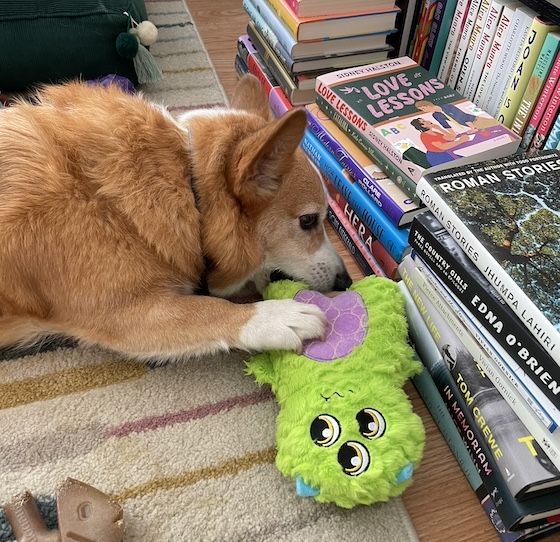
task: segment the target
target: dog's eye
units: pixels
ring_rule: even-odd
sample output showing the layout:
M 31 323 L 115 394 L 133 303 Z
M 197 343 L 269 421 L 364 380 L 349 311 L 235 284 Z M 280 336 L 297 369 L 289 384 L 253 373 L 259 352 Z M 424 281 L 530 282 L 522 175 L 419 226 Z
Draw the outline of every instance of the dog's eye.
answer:
M 386 427 L 386 423 L 382 414 L 377 410 L 370 408 L 365 408 L 356 415 L 356 420 L 358 421 L 360 433 L 365 437 L 369 439 L 375 439 L 380 437 L 384 434 Z
M 319 214 L 307 214 L 299 217 L 300 227 L 304 230 L 309 230 L 314 228 L 318 225 L 319 221 Z
M 338 439 L 340 435 L 340 425 L 337 419 L 330 415 L 326 414 L 323 414 L 316 417 L 311 424 L 310 430 L 311 438 L 316 445 L 323 447 L 328 447 L 334 444 Z

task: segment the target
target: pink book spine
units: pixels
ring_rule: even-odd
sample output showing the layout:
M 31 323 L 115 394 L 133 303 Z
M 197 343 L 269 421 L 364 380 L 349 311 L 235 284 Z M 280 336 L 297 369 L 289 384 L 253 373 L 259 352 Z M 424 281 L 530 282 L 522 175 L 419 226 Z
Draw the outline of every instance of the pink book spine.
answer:
M 543 88 L 523 137 L 521 148 L 526 149 L 532 146 L 532 141 L 540 125 L 542 119 L 555 89 L 560 76 L 560 53 L 556 58 L 551 70 L 548 78 Z
M 558 80 L 553 93 L 545 110 L 534 137 L 530 148 L 535 150 L 543 148 L 546 139 L 558 114 L 560 107 L 560 80 Z
M 293 13 L 297 16 L 299 12 L 299 1 L 297 0 L 286 0 L 286 3 L 287 5 Z

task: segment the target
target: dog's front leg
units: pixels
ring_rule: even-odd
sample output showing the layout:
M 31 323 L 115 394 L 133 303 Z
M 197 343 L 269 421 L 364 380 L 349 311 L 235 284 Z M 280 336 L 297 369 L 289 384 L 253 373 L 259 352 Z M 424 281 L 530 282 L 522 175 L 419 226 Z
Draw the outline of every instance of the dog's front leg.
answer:
M 324 333 L 325 316 L 316 306 L 289 300 L 271 300 L 248 304 L 235 304 L 219 298 L 168 294 L 160 296 L 140 300 L 133 305 L 114 310 L 95 328 L 76 330 L 76 335 L 82 340 L 95 343 L 143 359 L 167 359 L 198 355 L 236 348 L 252 351 L 277 349 L 296 350 L 300 349 L 304 340 L 320 337 Z

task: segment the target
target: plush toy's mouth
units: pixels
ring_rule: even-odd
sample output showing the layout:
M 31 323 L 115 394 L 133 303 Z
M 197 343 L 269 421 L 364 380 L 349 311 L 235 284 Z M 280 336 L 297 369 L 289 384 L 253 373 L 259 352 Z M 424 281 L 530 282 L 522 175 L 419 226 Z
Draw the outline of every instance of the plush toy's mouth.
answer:
M 321 393 L 322 394 L 320 394 L 323 399 L 328 402 L 330 399 L 336 396 L 342 398 L 346 397 L 340 393 L 336 391 L 330 395 L 327 396 Z M 354 393 L 354 391 L 350 389 L 347 391 L 350 393 Z

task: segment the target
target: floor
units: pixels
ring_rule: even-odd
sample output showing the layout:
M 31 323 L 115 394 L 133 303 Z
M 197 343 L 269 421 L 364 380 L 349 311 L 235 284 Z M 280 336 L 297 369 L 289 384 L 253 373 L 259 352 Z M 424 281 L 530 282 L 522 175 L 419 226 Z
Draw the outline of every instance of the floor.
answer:
M 427 432 L 427 440 L 424 458 L 421 467 L 415 475 L 415 482 L 403 497 L 406 506 L 422 542 L 495 542 L 499 539 L 438 430 L 413 387 L 409 385 L 407 389 L 413 400 L 415 409 L 424 419 Z M 237 78 L 233 66 L 237 36 L 243 33 L 248 20 L 239 0 L 221 0 L 214 2 L 203 0 L 186 0 L 226 93 L 231 96 Z M 343 257 L 354 279 L 362 276 L 352 258 L 333 231 L 329 228 L 333 240 Z

